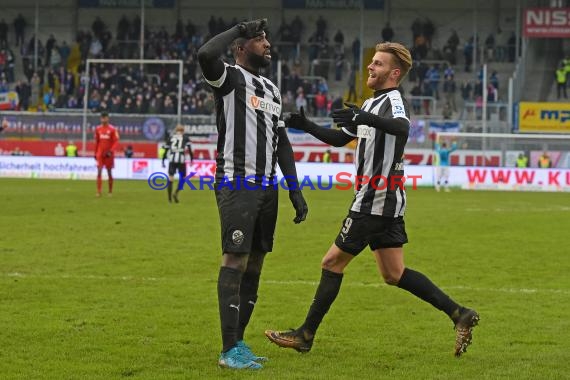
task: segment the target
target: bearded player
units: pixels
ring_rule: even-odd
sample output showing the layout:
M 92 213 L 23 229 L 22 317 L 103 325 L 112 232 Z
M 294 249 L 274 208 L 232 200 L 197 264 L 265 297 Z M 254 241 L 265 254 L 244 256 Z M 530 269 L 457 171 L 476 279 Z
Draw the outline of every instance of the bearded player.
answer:
M 97 163 L 97 197 L 101 197 L 102 179 L 102 170 L 104 166 L 107 170 L 108 176 L 108 195 L 111 196 L 113 187 L 112 169 L 114 168 L 114 153 L 119 141 L 119 135 L 115 127 L 109 124 L 109 116 L 107 112 L 103 111 L 100 116 L 100 125 L 96 127 L 95 134 L 95 159 Z

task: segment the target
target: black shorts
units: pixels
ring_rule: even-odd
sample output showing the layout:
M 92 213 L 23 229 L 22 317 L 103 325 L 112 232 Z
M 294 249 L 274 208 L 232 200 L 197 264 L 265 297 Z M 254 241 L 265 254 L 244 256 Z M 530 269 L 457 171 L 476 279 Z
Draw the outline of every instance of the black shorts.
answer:
M 397 248 L 408 242 L 403 216 L 395 218 L 366 214 L 350 211 L 348 215 L 344 220 L 340 231 L 334 243 L 341 249 L 346 252 L 356 256 L 368 245 L 373 251 L 379 248 Z
M 178 163 L 170 162 L 168 168 L 168 172 L 169 176 L 172 176 L 178 171 L 180 179 L 183 180 L 186 176 L 186 163 Z
M 278 208 L 278 191 L 275 187 L 260 188 L 250 190 L 242 185 L 238 190 L 232 181 L 232 189 L 223 185 L 220 189 L 216 183 L 215 192 L 220 217 L 222 250 L 223 253 L 248 253 L 255 252 L 266 253 L 272 250 L 274 233 L 276 224 Z

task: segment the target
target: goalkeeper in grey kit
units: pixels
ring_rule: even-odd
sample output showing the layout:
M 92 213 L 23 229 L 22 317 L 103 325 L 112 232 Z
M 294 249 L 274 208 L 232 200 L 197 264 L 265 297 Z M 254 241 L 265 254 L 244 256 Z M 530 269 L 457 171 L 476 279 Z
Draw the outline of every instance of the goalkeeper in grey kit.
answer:
M 261 271 L 266 253 L 272 251 L 278 204 L 278 187 L 270 185 L 275 178 L 277 163 L 285 176 L 289 189 L 289 197 L 296 212 L 294 222 L 299 223 L 305 220 L 308 209 L 299 187 L 292 148 L 280 118 L 282 103 L 278 88 L 268 79 L 260 75 L 260 71 L 271 64 L 270 45 L 265 35 L 266 19 L 241 23 L 213 37 L 198 50 L 198 58 L 204 77 L 214 92 L 218 134 L 215 185 L 215 194 L 221 223 L 222 259 L 217 286 L 222 338 L 222 350 L 218 362 L 219 367 L 237 369 L 260 369 L 266 357 L 255 355 L 244 340 L 244 332 L 248 324 L 256 302 Z M 230 44 L 236 63 L 231 66 L 220 59 Z
M 335 110 L 331 116 L 341 129 L 337 130 L 319 126 L 306 118 L 302 107 L 299 114 L 291 114 L 288 126 L 306 131 L 322 141 L 334 146 L 343 146 L 354 139 L 358 139 L 355 157 L 356 175 L 370 179 L 368 183 L 357 184 L 354 200 L 335 240 L 322 260 L 322 272 L 320 281 L 304 322 L 296 329 L 283 331 L 267 330 L 265 333 L 269 340 L 282 347 L 292 348 L 299 352 L 310 352 L 318 328 L 339 293 L 344 270 L 355 257 L 368 246 L 372 251 L 382 278 L 387 284 L 396 286 L 409 292 L 445 313 L 454 324 L 456 335 L 454 352 L 457 357 L 465 352 L 471 341 L 473 328 L 479 320 L 478 313 L 455 302 L 423 274 L 404 266 L 403 245 L 408 242 L 404 220 L 406 204 L 406 195 L 402 179 L 404 175 L 403 156 L 410 125 L 408 105 L 397 87 L 411 67 L 412 59 L 409 51 L 399 43 L 388 42 L 377 45 L 375 54 L 368 68 L 367 86 L 375 91 L 373 96 L 365 101 L 361 108 L 346 104 L 350 108 Z M 387 178 L 389 183 L 396 186 L 380 186 L 381 178 Z

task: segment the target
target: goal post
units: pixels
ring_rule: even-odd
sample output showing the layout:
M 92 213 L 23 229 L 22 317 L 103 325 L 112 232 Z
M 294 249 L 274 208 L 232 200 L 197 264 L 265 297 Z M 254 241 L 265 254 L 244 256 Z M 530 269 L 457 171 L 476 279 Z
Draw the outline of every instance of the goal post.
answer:
M 517 134 L 483 133 L 437 132 L 434 140 L 441 143 L 446 142 L 450 145 L 455 142 L 457 150 L 452 154 L 460 154 L 462 150 L 471 152 L 473 159 L 469 160 L 454 160 L 458 165 L 467 166 L 479 166 L 512 167 L 516 166 L 516 158 L 521 153 L 529 158 L 529 167 L 538 167 L 536 158 L 545 152 L 549 152 L 553 161 L 552 167 L 565 168 L 570 168 L 570 134 Z
M 183 60 L 160 60 L 138 59 L 87 59 L 85 73 L 84 77 L 86 81 L 85 84 L 85 90 L 83 98 L 82 123 L 82 155 L 86 157 L 87 141 L 87 119 L 90 84 L 90 68 L 91 64 L 105 63 L 118 64 L 137 64 L 142 66 L 146 64 L 153 65 L 176 64 L 178 65 L 178 83 L 177 116 L 177 124 L 181 123 L 183 76 Z

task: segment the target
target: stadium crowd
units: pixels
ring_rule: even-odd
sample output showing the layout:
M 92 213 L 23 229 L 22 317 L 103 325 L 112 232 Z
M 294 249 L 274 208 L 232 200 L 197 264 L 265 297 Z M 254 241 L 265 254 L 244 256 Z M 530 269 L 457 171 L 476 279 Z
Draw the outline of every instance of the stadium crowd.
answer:
M 18 43 L 24 78 L 15 78 L 16 55 L 2 32 L 5 22 L 0 20 L 0 92 L 12 89 L 17 92 L 19 100 L 17 110 L 48 111 L 58 109 L 82 109 L 86 85 L 86 58 L 125 59 L 140 59 L 140 20 L 137 15 L 132 21 L 124 15 L 117 24 L 115 38 L 106 24 L 98 16 L 89 30 L 79 31 L 75 41 L 71 46 L 64 41 L 59 42 L 52 33 L 45 42 L 37 40 L 38 60 L 36 71 L 34 57 L 36 40 L 34 36 Z M 90 64 L 88 108 L 94 111 L 108 110 L 113 113 L 137 113 L 176 114 L 178 102 L 178 66 L 173 64 L 140 66 L 133 64 L 107 63 Z M 213 15 L 207 25 L 208 31 L 202 34 L 190 20 L 185 25 L 180 19 L 176 24 L 174 32 L 170 34 L 163 26 L 157 30 L 145 29 L 144 59 L 183 60 L 182 114 L 212 114 L 214 106 L 213 98 L 196 63 L 196 51 L 208 38 L 229 25 L 237 23 L 236 18 L 228 24 L 221 18 L 216 19 Z M 315 114 L 324 115 L 333 101 L 329 94 L 326 78 L 306 78 L 299 58 L 295 57 L 282 63 L 284 98 L 284 111 L 292 111 L 303 105 Z M 280 49 L 273 47 L 274 63 L 265 75 L 275 80 Z M 300 36 L 290 39 L 282 28 L 276 33 L 284 42 L 283 46 L 298 40 Z M 226 54 L 227 61 L 233 60 L 229 49 Z M 294 22 L 295 30 L 303 30 Z M 319 37 L 324 32 L 319 29 Z
M 128 59 L 140 59 L 140 20 L 137 15 L 132 19 L 123 16 L 118 23 L 114 34 L 101 18 L 97 17 L 89 30 L 79 31 L 73 44 L 60 41 L 52 34 L 44 41 L 38 40 L 38 66 L 34 71 L 35 36 L 25 41 L 26 20 L 20 15 L 14 21 L 16 44 L 19 49 L 24 78 L 16 78 L 17 55 L 9 45 L 8 26 L 4 20 L 0 20 L 0 92 L 12 89 L 18 93 L 19 103 L 16 109 L 32 111 L 47 111 L 59 109 L 82 109 L 86 85 L 85 64 L 87 58 Z M 315 22 L 314 31 L 309 32 L 299 16 L 288 22 L 284 19 L 269 39 L 272 43 L 273 64 L 265 75 L 277 83 L 278 59 L 281 58 L 283 106 L 285 112 L 296 111 L 302 106 L 313 116 L 327 116 L 331 109 L 342 105 L 342 95 L 350 88 L 351 99 L 354 92 L 358 63 L 360 59 L 360 42 L 358 38 L 346 45 L 343 31 L 329 31 L 327 20 L 321 16 Z M 429 115 L 433 112 L 428 99 L 442 100 L 443 117 L 458 111 L 458 99 L 467 102 L 481 102 L 483 92 L 481 71 L 468 80 L 457 83 L 455 72 L 459 62 L 461 39 L 453 29 L 442 49 L 432 42 L 438 27 L 430 20 L 418 18 L 411 24 L 412 40 L 410 44 L 414 63 L 406 85 L 415 114 Z M 176 114 L 178 105 L 178 66 L 173 64 L 140 66 L 114 63 L 90 65 L 88 108 L 94 111 L 107 110 L 112 113 L 135 113 Z M 180 19 L 170 33 L 164 26 L 155 30 L 146 28 L 144 35 L 144 59 L 184 60 L 181 112 L 187 115 L 212 114 L 214 106 L 213 98 L 201 74 L 196 57 L 197 49 L 211 36 L 238 22 L 235 18 L 228 23 L 221 17 L 212 16 L 202 28 Z M 495 34 L 491 32 L 480 47 L 477 36 L 466 37 L 463 49 L 465 72 L 471 72 L 473 51 L 476 45 L 487 61 L 514 62 L 514 35 L 499 31 Z M 499 101 L 499 80 L 496 72 L 491 72 L 486 91 L 490 102 Z M 381 41 L 400 40 L 388 22 L 381 31 Z M 342 90 L 331 91 L 329 86 L 332 81 Z M 228 48 L 225 59 L 232 61 L 231 53 Z M 306 40 L 306 50 L 298 48 Z

